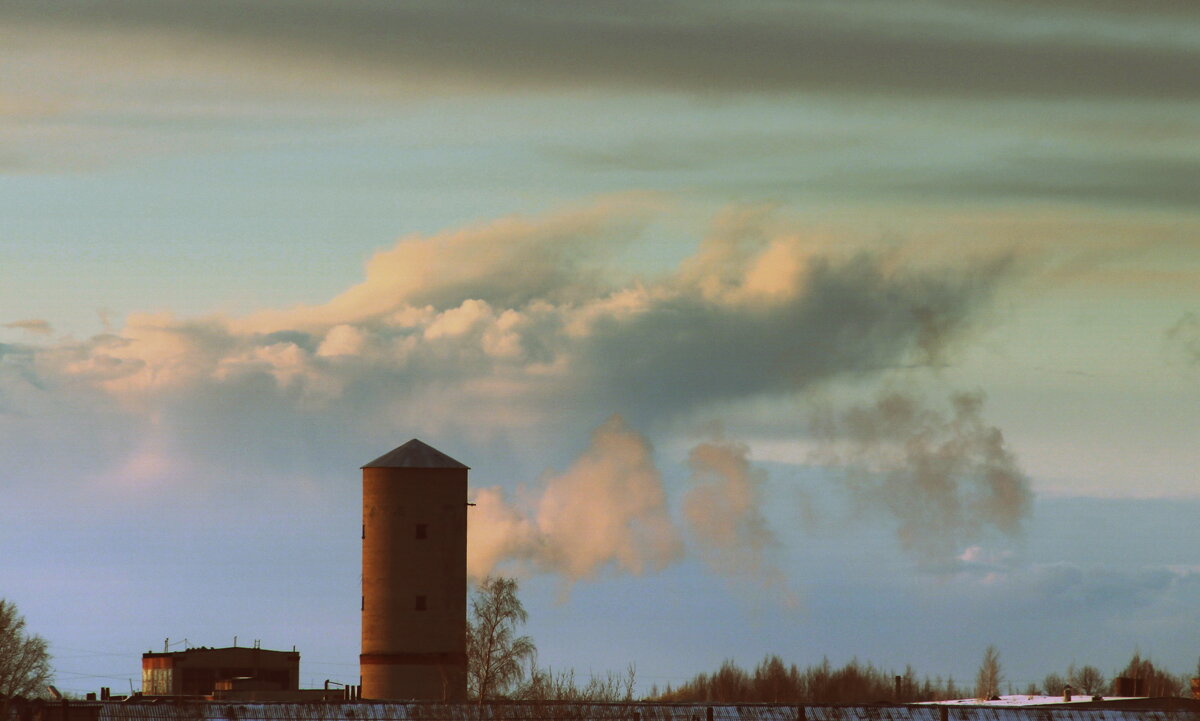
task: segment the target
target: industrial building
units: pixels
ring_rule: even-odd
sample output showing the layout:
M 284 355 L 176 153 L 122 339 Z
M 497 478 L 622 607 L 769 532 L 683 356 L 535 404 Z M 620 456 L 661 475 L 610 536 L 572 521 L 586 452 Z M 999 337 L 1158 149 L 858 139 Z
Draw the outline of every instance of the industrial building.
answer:
M 234 646 L 222 648 L 197 647 L 180 651 L 142 654 L 142 694 L 152 696 L 212 696 L 217 690 L 298 691 L 300 653 Z
M 458 702 L 466 699 L 466 618 L 467 466 L 415 438 L 362 467 L 363 503 L 362 542 L 362 640 L 360 660 L 361 696 L 365 699 L 394 699 Z

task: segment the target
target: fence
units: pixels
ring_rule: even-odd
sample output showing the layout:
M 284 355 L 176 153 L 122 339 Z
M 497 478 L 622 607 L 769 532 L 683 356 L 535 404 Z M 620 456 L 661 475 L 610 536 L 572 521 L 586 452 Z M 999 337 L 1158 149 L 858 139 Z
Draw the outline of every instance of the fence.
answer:
M 1200 721 L 1200 713 L 1188 710 L 1070 709 L 975 706 L 893 705 L 854 706 L 755 704 L 732 705 L 639 703 L 507 702 L 480 704 L 398 703 L 366 702 L 252 703 L 157 700 L 130 702 L 27 702 L 15 700 L 0 706 L 0 721 Z

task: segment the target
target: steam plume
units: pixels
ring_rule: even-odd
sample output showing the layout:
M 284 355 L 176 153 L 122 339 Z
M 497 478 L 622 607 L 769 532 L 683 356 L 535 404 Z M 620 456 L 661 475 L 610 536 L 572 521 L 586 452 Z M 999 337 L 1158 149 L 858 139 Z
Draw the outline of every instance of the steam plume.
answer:
M 667 512 L 663 482 L 651 456 L 651 447 L 644 437 L 628 427 L 620 416 L 614 415 L 593 432 L 590 445 L 565 473 L 548 477 L 536 506 L 534 522 L 506 502 L 498 488 L 485 489 L 479 493 L 469 539 L 469 573 L 476 578 L 489 573 L 500 561 L 511 560 L 530 562 L 536 570 L 560 574 L 570 582 L 594 576 L 607 566 L 635 574 L 663 568 L 681 557 L 682 544 Z
M 898 538 L 902 548 L 927 562 L 945 563 L 967 545 L 992 531 L 1016 535 L 1032 503 L 1027 479 L 1020 470 L 999 429 L 986 424 L 981 417 L 984 396 L 978 393 L 957 393 L 950 396 L 951 416 L 923 406 L 918 398 L 900 393 L 890 393 L 879 398 L 874 405 L 855 407 L 839 415 L 830 413 L 815 423 L 815 433 L 822 443 L 818 458 L 845 466 L 846 484 L 859 507 L 883 509 L 896 519 Z
M 692 535 L 698 543 L 701 554 L 710 567 L 723 574 L 755 577 L 765 586 L 781 582 L 780 573 L 767 562 L 766 555 L 770 548 L 779 544 L 760 511 L 762 486 L 765 481 L 765 472 L 752 466 L 748 459 L 748 447 L 741 443 L 719 440 L 699 444 L 690 451 L 688 461 L 692 474 L 693 486 L 684 497 L 682 506 L 683 514 Z

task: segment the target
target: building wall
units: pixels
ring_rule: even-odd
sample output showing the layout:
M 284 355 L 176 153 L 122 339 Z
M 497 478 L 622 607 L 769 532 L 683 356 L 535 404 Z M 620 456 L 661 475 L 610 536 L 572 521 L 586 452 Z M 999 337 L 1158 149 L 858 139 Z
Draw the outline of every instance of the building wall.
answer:
M 362 697 L 380 699 L 463 700 L 466 693 L 466 516 L 467 472 L 465 468 L 391 468 L 363 467 Z

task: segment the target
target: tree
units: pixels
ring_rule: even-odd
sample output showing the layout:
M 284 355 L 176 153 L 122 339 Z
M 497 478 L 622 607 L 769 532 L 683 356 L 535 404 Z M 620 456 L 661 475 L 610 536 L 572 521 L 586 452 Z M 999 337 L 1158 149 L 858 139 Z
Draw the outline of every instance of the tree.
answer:
M 1096 695 L 1102 693 L 1107 684 L 1104 674 L 1096 667 L 1089 665 L 1076 669 L 1073 664 L 1068 670 L 1069 682 L 1073 690 L 1086 695 Z
M 1142 688 L 1141 692 L 1148 696 L 1179 696 L 1183 694 L 1184 683 L 1182 679 L 1156 666 L 1148 659 L 1142 659 L 1139 652 L 1135 650 L 1130 662 L 1118 676 L 1135 679 L 1139 681 Z M 1114 677 L 1113 682 L 1115 688 L 1119 682 Z M 1118 692 L 1114 687 L 1113 692 Z
M 1063 694 L 1065 687 L 1069 685 L 1068 680 L 1056 673 L 1052 672 L 1046 676 L 1043 682 L 1043 691 L 1046 695 L 1055 696 Z
M 526 622 L 527 614 L 517 595 L 516 579 L 488 576 L 480 583 L 472 600 L 472 620 L 468 622 L 467 633 L 468 680 L 469 691 L 482 703 L 486 699 L 502 695 L 523 677 L 522 661 L 535 655 L 535 647 L 529 636 L 515 636 L 517 626 Z
M 18 613 L 16 604 L 0 598 L 0 694 L 6 697 L 39 695 L 51 678 L 51 672 L 46 641 L 39 636 L 27 634 L 24 629 L 26 620 Z
M 982 663 L 977 675 L 975 697 L 981 700 L 989 700 L 998 695 L 1003 678 L 1000 667 L 999 654 L 994 645 L 988 645 Z

